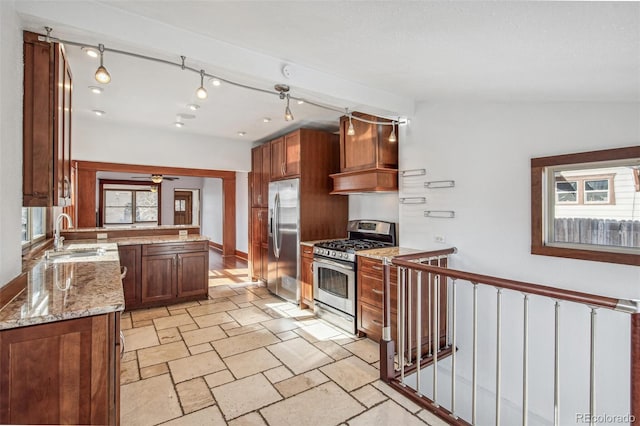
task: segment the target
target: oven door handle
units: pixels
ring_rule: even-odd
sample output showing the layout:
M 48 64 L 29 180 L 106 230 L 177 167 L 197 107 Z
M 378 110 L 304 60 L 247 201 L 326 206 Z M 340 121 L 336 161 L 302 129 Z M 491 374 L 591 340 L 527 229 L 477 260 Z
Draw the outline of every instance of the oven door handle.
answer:
M 343 269 L 349 270 L 351 271 L 355 270 L 353 265 L 337 262 L 322 258 L 323 259 L 314 259 L 314 264 L 316 263 L 320 265 L 328 265 Z

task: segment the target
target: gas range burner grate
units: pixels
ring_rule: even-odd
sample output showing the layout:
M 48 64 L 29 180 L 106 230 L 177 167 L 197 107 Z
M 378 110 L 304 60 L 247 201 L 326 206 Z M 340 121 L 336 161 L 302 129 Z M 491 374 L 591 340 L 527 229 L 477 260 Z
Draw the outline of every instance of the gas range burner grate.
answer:
M 360 250 L 364 250 L 376 248 L 386 247 L 391 245 L 390 243 L 386 243 L 377 241 L 365 240 L 357 240 L 348 239 L 344 240 L 330 241 L 315 244 L 319 247 L 337 251 L 346 252 L 354 252 Z

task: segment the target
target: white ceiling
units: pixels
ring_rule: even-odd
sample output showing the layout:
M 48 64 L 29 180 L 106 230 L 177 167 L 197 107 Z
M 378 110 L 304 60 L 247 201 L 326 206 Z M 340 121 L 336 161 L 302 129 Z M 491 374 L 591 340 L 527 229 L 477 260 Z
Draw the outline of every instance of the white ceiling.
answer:
M 21 1 L 16 4 L 28 27 L 39 30 L 45 24 L 54 27 L 54 36 L 157 56 L 177 62 L 185 54 L 188 64 L 225 78 L 271 90 L 275 83 L 291 84 L 293 95 L 337 106 L 411 116 L 413 102 L 448 101 L 533 101 L 640 102 L 640 2 L 489 2 L 393 1 L 375 2 L 353 1 L 112 1 Z M 69 55 L 74 75 L 74 113 L 82 116 L 97 108 L 108 112 L 102 119 L 132 122 L 150 126 L 170 127 L 179 112 L 188 112 L 185 105 L 194 101 L 199 75 L 168 66 L 114 54 L 104 56 L 113 79 L 102 95 L 92 95 L 86 87 L 96 84 L 92 77 L 97 63 L 69 46 Z M 291 104 L 296 121 L 289 124 L 282 119 L 284 103 L 275 96 L 224 85 L 217 88 L 209 86 L 209 98 L 182 131 L 201 133 L 220 138 L 256 141 L 303 123 L 335 127 L 340 114 L 308 105 Z M 283 64 L 290 64 L 293 75 L 288 79 L 280 73 Z M 244 139 L 236 135 L 238 131 L 248 132 Z M 272 118 L 271 123 L 262 123 L 263 116 Z

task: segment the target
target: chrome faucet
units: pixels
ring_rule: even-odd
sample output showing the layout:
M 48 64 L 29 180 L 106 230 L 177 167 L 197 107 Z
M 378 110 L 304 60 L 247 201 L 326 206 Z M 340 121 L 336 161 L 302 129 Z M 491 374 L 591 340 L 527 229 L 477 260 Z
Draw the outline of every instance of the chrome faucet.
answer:
M 63 217 L 67 219 L 68 225 L 71 229 L 73 227 L 72 220 L 68 214 L 64 213 L 60 213 L 57 217 L 55 222 L 54 235 L 54 251 L 59 251 L 63 248 L 63 244 L 64 238 L 60 236 L 60 230 Z

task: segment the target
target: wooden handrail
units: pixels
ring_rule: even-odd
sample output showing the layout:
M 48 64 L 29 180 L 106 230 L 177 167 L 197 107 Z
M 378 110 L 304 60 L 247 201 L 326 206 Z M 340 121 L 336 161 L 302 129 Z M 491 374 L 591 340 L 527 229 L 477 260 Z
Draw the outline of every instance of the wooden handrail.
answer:
M 595 307 L 600 307 L 615 310 L 619 310 L 630 313 L 634 312 L 635 303 L 631 301 L 620 300 L 615 298 L 568 290 L 561 289 L 553 287 L 473 273 L 403 260 L 400 257 L 392 258 L 392 265 L 435 274 L 448 277 L 454 279 L 460 279 L 475 283 L 488 285 L 535 295 L 545 296 L 553 299 L 562 300 L 579 303 Z M 424 254 L 418 258 L 425 257 Z
M 452 254 L 455 254 L 458 250 L 454 247 L 451 248 L 431 251 L 429 251 L 397 256 L 393 257 L 393 260 L 409 260 L 424 259 Z

